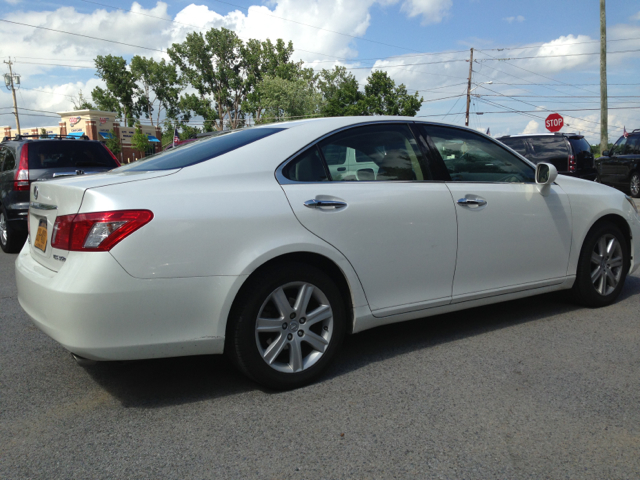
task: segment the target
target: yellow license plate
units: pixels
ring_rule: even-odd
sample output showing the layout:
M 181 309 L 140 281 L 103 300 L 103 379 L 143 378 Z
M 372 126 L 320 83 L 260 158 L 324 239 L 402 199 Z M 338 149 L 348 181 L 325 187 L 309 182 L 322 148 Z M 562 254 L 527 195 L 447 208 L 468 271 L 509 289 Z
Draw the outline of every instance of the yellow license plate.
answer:
M 44 219 L 40 219 L 39 222 L 37 233 L 34 244 L 34 246 L 44 252 L 46 250 L 47 242 L 47 221 Z

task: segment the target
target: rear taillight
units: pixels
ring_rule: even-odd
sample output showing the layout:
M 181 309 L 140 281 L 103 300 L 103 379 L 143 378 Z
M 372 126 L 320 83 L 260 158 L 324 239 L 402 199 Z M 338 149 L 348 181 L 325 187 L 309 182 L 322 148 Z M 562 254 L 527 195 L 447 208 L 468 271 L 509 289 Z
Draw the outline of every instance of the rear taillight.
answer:
M 569 171 L 572 172 L 576 172 L 577 167 L 577 163 L 574 155 L 569 155 L 568 159 L 569 161 Z
M 28 145 L 26 142 L 22 147 L 18 169 L 16 171 L 13 184 L 13 191 L 29 191 L 29 182 L 28 159 Z
M 116 163 L 117 166 L 120 166 L 120 164 L 117 158 L 113 153 L 106 145 L 102 144 L 103 146 L 108 152 L 112 158 Z
M 100 212 L 72 215 L 58 216 L 55 222 L 52 235 L 51 246 L 62 250 L 77 251 L 108 251 L 125 238 L 146 224 L 153 219 L 153 212 L 146 210 L 125 210 L 123 211 Z

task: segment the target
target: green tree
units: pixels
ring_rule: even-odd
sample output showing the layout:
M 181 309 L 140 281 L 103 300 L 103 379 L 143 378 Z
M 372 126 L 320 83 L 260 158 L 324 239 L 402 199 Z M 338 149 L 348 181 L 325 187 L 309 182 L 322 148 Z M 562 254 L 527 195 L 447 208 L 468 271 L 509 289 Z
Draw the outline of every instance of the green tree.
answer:
M 40 131 L 40 138 L 48 138 L 48 136 L 46 128 L 41 128 Z
M 139 123 L 135 125 L 135 132 L 131 139 L 132 147 L 136 150 L 140 152 L 141 156 L 148 148 L 150 143 L 147 135 L 142 132 L 141 126 Z
M 170 119 L 177 119 L 180 113 L 179 95 L 184 88 L 184 82 L 180 79 L 175 65 L 167 62 L 163 58 L 159 63 L 152 58 L 134 56 L 131 61 L 131 73 L 140 86 L 141 93 L 138 102 L 145 115 L 151 122 L 152 126 L 160 124 L 160 117 L 163 110 Z M 154 124 L 153 113 L 155 109 L 156 119 Z
M 332 70 L 323 69 L 319 74 L 318 87 L 324 98 L 324 102 L 321 112 L 323 116 L 352 116 L 365 115 L 368 113 L 364 100 L 365 96 L 359 89 L 357 80 L 353 74 L 348 72 L 344 66 L 337 66 Z
M 117 156 L 121 153 L 122 149 L 120 141 L 113 128 L 110 132 L 112 138 L 108 138 L 105 143 L 107 147 L 113 154 Z
M 74 110 L 95 110 L 94 105 L 85 98 L 81 90 L 78 90 L 78 97 L 72 97 L 72 102 Z
M 287 80 L 280 77 L 265 77 L 257 87 L 256 92 L 259 97 L 263 110 L 262 115 L 255 123 L 267 123 L 316 115 L 320 115 L 322 100 L 322 95 L 316 90 L 312 80 L 303 78 L 292 80 Z
M 364 89 L 367 112 L 372 115 L 390 115 L 415 116 L 419 110 L 423 101 L 423 97 L 419 97 L 418 92 L 413 95 L 409 95 L 403 83 L 396 87 L 395 82 L 390 78 L 386 72 L 380 71 L 374 71 L 368 79 Z
M 97 87 L 92 91 L 92 98 L 99 109 L 104 110 L 117 112 L 124 120 L 125 125 L 131 126 L 139 114 L 140 104 L 136 100 L 140 93 L 134 76 L 127 67 L 126 60 L 121 57 L 110 55 L 105 56 L 97 56 L 95 60 L 95 64 L 97 72 L 96 75 L 106 83 L 107 90 Z

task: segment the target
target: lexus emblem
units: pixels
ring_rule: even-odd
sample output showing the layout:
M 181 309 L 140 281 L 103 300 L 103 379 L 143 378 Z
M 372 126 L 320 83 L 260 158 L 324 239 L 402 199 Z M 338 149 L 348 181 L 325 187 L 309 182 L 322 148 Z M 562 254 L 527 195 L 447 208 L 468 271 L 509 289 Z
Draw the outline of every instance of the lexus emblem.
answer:
M 34 199 L 38 200 L 38 186 L 34 186 Z

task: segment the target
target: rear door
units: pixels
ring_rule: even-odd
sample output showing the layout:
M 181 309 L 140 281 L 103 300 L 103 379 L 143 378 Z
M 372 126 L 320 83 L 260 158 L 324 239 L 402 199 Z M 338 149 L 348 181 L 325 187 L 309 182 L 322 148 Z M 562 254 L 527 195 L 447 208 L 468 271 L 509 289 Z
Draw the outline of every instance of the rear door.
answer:
M 374 315 L 383 316 L 449 303 L 455 266 L 457 229 L 455 213 L 450 194 L 444 182 L 435 182 L 408 124 L 392 123 L 353 127 L 337 133 L 306 150 L 279 170 L 278 177 L 295 215 L 307 229 L 339 250 L 353 266 L 361 282 Z M 356 160 L 353 172 L 347 177 L 334 173 L 332 165 L 349 164 L 349 156 Z M 334 157 L 328 166 L 324 166 L 324 158 L 335 156 L 341 151 L 345 160 Z
M 536 285 L 560 283 L 566 277 L 571 243 L 571 219 L 568 198 L 558 185 L 552 185 L 547 195 L 542 195 L 534 181 L 534 169 L 529 165 L 496 143 L 476 133 L 461 129 L 436 125 L 426 125 L 433 156 L 444 164 L 452 180 L 446 183 L 451 192 L 457 215 L 458 227 L 458 251 L 453 290 L 453 302 L 462 301 L 508 291 L 532 288 Z

